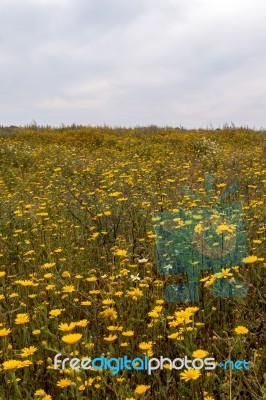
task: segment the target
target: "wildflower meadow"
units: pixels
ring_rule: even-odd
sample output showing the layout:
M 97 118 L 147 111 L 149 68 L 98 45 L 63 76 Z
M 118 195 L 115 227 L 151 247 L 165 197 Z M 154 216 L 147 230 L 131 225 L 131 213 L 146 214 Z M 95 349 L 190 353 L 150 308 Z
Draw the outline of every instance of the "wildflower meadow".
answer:
M 266 252 L 265 238 L 266 226 L 266 135 L 264 131 L 226 126 L 219 130 L 148 127 L 123 128 L 71 126 L 39 127 L 33 124 L 25 127 L 0 127 L 0 400 L 86 400 L 152 400 L 251 400 L 266 399 L 265 294 Z M 122 368 L 116 373 L 110 368 L 92 366 L 88 369 L 77 367 L 78 360 L 100 358 L 121 360 L 125 356 L 134 361 L 134 367 Z M 141 363 L 145 359 L 164 357 L 163 367 L 148 372 Z M 215 369 L 198 368 L 207 357 L 213 359 Z M 209 210 L 218 210 L 217 199 L 224 214 L 211 215 Z M 187 366 L 182 360 L 186 358 L 198 362 Z M 208 232 L 208 248 L 201 247 L 206 237 Z M 179 361 L 174 369 L 170 362 L 177 357 Z M 76 359 L 74 369 L 68 365 L 72 358 Z M 220 247 L 226 256 L 217 256 Z

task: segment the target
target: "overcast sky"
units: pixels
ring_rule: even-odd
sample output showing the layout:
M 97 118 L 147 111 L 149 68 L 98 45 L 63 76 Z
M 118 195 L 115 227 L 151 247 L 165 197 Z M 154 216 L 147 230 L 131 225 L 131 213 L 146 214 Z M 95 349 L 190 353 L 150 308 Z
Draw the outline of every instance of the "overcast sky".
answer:
M 160 126 L 181 126 L 188 128 L 222 127 L 225 123 L 266 129 L 266 0 L 260 0 L 0 0 L 0 125 L 24 125 L 36 121 L 38 125 L 84 124 L 91 125 L 131 126 L 156 124 Z

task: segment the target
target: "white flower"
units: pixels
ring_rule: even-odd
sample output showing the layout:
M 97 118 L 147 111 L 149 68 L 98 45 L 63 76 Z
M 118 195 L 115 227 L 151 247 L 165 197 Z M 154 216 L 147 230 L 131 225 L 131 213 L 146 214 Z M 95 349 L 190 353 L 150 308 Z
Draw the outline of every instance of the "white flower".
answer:
M 149 260 L 146 258 L 142 258 L 144 259 L 140 259 L 139 258 L 138 263 L 143 264 L 141 263 L 145 263 Z
M 162 268 L 164 269 L 168 270 L 166 271 L 172 270 L 173 266 L 170 264 L 167 265 Z
M 133 282 L 135 281 L 139 281 L 141 278 L 140 279 L 139 274 L 135 275 L 132 275 L 131 273 L 130 278 Z

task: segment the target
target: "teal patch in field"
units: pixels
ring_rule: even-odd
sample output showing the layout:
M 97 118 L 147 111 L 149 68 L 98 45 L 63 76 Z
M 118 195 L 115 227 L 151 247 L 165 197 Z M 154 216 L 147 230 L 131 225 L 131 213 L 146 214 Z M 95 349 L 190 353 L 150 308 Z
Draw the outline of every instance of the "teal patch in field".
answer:
M 165 299 L 169 302 L 197 302 L 199 298 L 199 280 L 201 271 L 208 270 L 216 277 L 212 287 L 214 296 L 228 298 L 245 296 L 248 291 L 244 282 L 238 281 L 230 275 L 224 276 L 227 268 L 242 265 L 242 260 L 247 254 L 245 230 L 241 204 L 235 203 L 223 204 L 219 202 L 237 189 L 235 184 L 221 196 L 213 206 L 206 205 L 186 209 L 182 209 L 177 212 L 162 212 L 154 214 L 152 219 L 154 228 L 159 272 L 163 275 L 172 274 L 186 274 L 187 281 L 182 283 L 167 286 L 165 292 Z M 204 180 L 209 202 L 213 178 L 208 173 Z M 184 192 L 188 193 L 189 189 L 185 187 Z M 233 271 L 227 271 L 229 274 Z

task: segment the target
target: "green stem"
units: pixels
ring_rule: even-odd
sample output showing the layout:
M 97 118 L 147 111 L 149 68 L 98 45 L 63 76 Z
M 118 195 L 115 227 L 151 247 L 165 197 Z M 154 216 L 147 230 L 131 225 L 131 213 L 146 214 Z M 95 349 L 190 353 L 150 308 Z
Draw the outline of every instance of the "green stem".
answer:
M 11 371 L 13 372 L 10 372 L 12 382 L 14 387 L 16 398 L 22 399 L 20 398 L 22 398 L 20 390 L 18 386 L 18 384 L 16 378 L 15 371 Z

